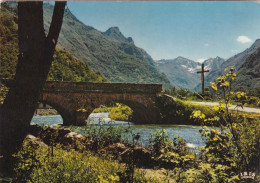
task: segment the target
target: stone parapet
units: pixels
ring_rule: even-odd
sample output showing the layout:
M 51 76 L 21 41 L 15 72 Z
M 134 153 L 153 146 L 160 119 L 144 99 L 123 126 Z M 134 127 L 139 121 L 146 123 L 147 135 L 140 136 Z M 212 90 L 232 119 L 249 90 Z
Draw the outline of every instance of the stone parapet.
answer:
M 162 90 L 162 84 L 143 84 L 123 83 L 100 83 L 80 82 L 71 82 L 47 81 L 44 88 L 44 91 L 53 91 L 60 92 L 58 91 L 65 92 L 89 92 L 87 91 L 95 92 L 99 92 L 118 93 L 140 93 L 153 94 L 157 94 L 161 92 Z

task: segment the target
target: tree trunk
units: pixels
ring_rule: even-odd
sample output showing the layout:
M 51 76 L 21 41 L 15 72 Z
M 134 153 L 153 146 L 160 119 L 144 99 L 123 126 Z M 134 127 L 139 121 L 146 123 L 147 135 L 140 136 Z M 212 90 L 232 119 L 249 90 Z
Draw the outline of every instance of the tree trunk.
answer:
M 43 2 L 18 2 L 18 27 L 19 49 L 18 63 L 17 66 L 14 84 L 10 89 L 8 94 L 0 110 L 0 122 L 1 126 L 0 141 L 1 139 L 0 153 L 3 157 L 7 157 L 19 150 L 26 135 L 27 135 L 29 126 L 35 110 L 37 106 L 39 96 L 44 85 L 52 62 L 55 48 L 61 27 L 66 2 L 56 2 L 54 10 L 51 24 L 48 35 L 46 36 L 44 31 L 43 16 Z

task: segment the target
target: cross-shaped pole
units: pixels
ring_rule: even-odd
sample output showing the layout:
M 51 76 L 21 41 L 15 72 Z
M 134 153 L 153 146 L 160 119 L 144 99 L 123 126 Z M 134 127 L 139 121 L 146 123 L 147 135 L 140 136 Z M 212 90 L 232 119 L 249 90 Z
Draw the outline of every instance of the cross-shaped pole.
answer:
M 202 88 L 202 95 L 204 95 L 204 74 L 205 72 L 209 72 L 209 70 L 204 70 L 204 64 L 202 64 L 201 69 L 201 71 L 196 72 L 201 74 Z

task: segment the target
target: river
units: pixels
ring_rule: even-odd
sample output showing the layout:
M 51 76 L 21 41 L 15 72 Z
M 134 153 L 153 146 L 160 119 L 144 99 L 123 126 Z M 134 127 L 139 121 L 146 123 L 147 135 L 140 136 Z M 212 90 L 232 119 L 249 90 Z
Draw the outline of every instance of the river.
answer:
M 188 147 L 195 149 L 197 149 L 205 145 L 205 139 L 201 139 L 201 135 L 199 132 L 200 126 L 182 125 L 153 125 L 155 124 L 149 125 L 136 125 L 132 123 L 125 122 L 119 121 L 114 121 L 113 125 L 131 125 L 133 133 L 135 134 L 139 134 L 140 136 L 140 140 L 139 140 L 144 146 L 148 144 L 149 139 L 153 133 L 154 134 L 157 130 L 165 129 L 172 139 L 174 134 L 178 135 L 182 138 L 186 140 Z M 48 124 L 46 125 L 62 124 L 63 121 L 61 116 L 59 115 L 49 115 L 47 116 L 34 116 L 32 120 L 33 125 L 34 124 Z M 108 118 L 108 113 L 93 113 L 89 116 L 88 121 L 91 123 L 98 124 L 101 119 L 106 125 L 112 119 Z

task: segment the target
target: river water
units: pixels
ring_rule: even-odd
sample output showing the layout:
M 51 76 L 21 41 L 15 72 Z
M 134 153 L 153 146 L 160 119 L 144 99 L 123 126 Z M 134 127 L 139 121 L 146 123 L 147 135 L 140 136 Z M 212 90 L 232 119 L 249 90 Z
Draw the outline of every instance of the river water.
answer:
M 130 125 L 134 134 L 140 134 L 140 140 L 139 140 L 143 145 L 147 145 L 150 137 L 153 134 L 158 130 L 160 130 L 165 129 L 168 133 L 171 138 L 173 138 L 173 135 L 178 135 L 182 138 L 186 140 L 187 145 L 191 148 L 196 149 L 205 145 L 205 139 L 202 139 L 200 134 L 199 131 L 201 128 L 200 126 L 182 125 L 153 125 L 155 124 L 149 125 L 136 125 L 132 123 L 125 122 L 119 121 L 113 121 L 113 125 Z M 62 124 L 63 121 L 61 116 L 59 115 L 50 115 L 48 116 L 34 116 L 32 120 L 33 125 L 34 124 L 42 124 L 49 125 Z M 107 124 L 112 119 L 108 118 L 108 113 L 92 113 L 89 117 L 88 119 L 89 123 L 93 123 L 98 125 L 100 120 L 105 122 L 103 123 Z

